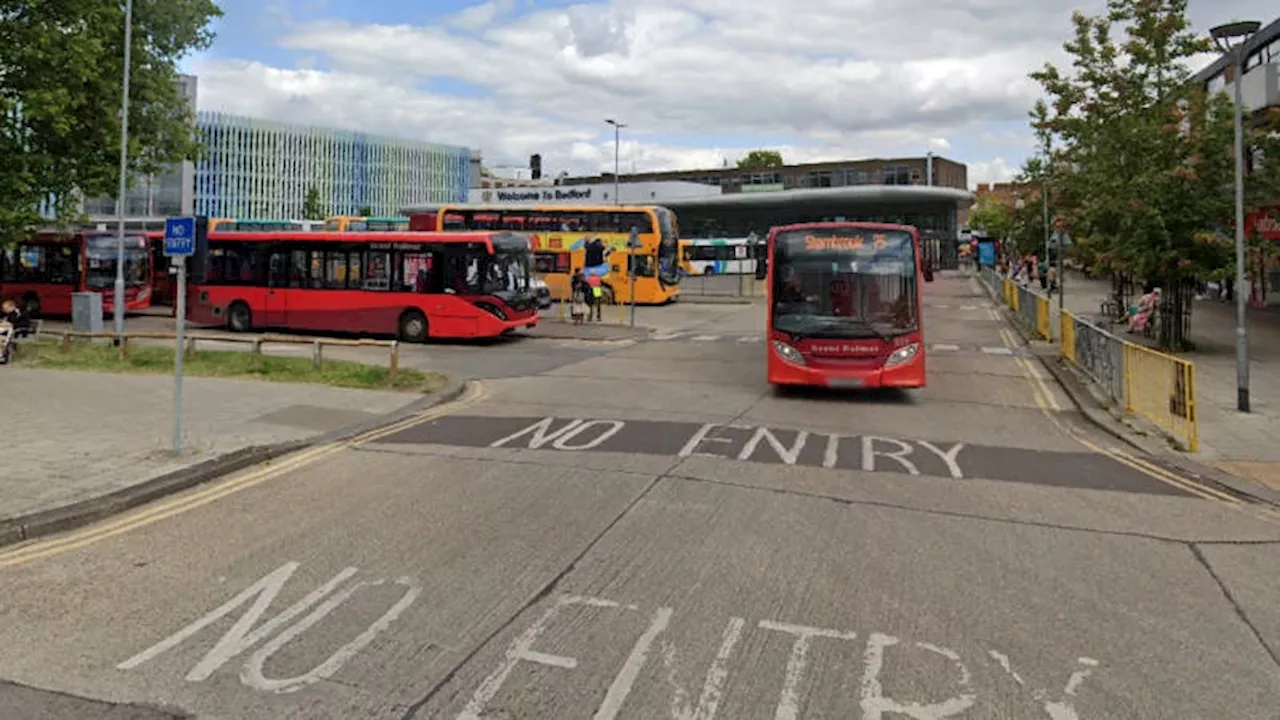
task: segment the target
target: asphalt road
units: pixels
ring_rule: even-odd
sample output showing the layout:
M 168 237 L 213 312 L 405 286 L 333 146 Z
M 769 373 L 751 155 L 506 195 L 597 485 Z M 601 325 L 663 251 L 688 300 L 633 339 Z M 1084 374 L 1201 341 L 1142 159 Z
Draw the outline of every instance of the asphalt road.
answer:
M 0 670 L 2 718 L 107 716 L 105 702 L 124 717 L 305 718 L 799 719 L 808 718 L 1276 719 L 1280 686 L 1280 525 L 1257 509 L 1191 496 L 1088 430 L 1060 394 L 1019 355 L 983 352 L 1010 342 L 986 300 L 968 280 L 944 276 L 927 289 L 930 342 L 957 348 L 929 355 L 930 387 L 914 393 L 775 395 L 763 381 L 761 346 L 677 338 L 583 349 L 545 340 L 457 352 L 511 356 L 464 400 L 418 422 L 253 471 L 69 536 L 0 555 Z M 733 336 L 760 331 L 760 308 L 738 307 L 701 323 L 698 333 Z

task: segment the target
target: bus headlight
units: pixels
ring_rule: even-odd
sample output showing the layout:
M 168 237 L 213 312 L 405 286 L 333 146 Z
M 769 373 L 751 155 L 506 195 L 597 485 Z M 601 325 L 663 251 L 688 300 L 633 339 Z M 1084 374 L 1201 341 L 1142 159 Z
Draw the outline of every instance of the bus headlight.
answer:
M 793 347 L 779 340 L 773 340 L 771 344 L 774 350 L 780 357 L 788 362 L 799 365 L 806 365 L 805 361 L 801 353 Z
M 912 343 L 895 350 L 890 355 L 885 362 L 885 367 L 892 367 L 904 364 L 914 359 L 919 353 L 919 343 Z
M 507 315 L 501 308 L 489 303 L 476 303 L 479 308 L 504 321 L 508 319 Z

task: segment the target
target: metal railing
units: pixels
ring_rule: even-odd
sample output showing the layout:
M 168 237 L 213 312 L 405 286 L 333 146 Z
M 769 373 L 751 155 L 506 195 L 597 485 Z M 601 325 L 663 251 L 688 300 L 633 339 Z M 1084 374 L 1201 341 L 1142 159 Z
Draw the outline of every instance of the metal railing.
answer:
M 1195 364 L 1127 341 L 1124 345 L 1124 368 L 1126 411 L 1143 416 L 1164 430 L 1185 441 L 1188 449 L 1194 453 L 1198 448 L 1198 428 L 1195 395 Z
M 196 334 L 185 333 L 186 355 L 196 352 L 198 344 L 214 342 L 248 344 L 250 353 L 262 355 L 262 346 L 270 344 L 293 345 L 307 345 L 311 347 L 313 367 L 320 368 L 323 364 L 323 350 L 325 346 L 346 347 L 383 347 L 389 349 L 388 364 L 389 375 L 393 378 L 397 376 L 399 367 L 399 342 L 395 340 L 323 338 L 314 338 L 277 335 L 244 336 Z M 126 332 L 117 348 L 117 354 L 122 360 L 128 357 L 130 340 L 176 341 L 175 332 Z M 84 332 L 64 331 L 58 334 L 63 352 L 70 352 L 72 339 L 100 340 L 113 339 L 117 336 L 112 332 Z
M 1195 366 L 1192 362 L 1127 341 L 1065 310 L 1059 312 L 1053 309 L 1047 296 L 1018 285 L 985 267 L 979 275 L 994 295 L 998 288 L 1015 319 L 1038 337 L 1052 341 L 1056 329 L 1060 354 L 1104 391 L 1125 412 L 1143 417 L 1180 442 L 1192 453 L 1198 450 L 1198 429 L 1195 393 Z M 1054 312 L 1058 313 L 1058 323 L 1053 322 Z

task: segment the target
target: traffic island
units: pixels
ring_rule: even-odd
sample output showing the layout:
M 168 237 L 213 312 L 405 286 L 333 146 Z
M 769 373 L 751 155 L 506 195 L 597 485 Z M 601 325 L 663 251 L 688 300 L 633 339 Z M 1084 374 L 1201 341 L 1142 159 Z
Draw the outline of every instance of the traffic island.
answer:
M 338 360 L 324 360 L 323 356 L 299 357 L 269 355 L 247 349 L 249 351 L 189 350 L 184 356 L 184 373 L 189 376 L 263 380 L 272 382 L 311 383 L 342 388 L 428 393 L 438 391 L 449 379 L 442 374 L 395 367 L 396 362 L 382 366 Z M 132 344 L 123 349 L 107 342 L 83 341 L 46 341 L 24 345 L 15 360 L 15 367 L 96 372 L 173 374 L 174 370 L 174 350 L 170 347 Z

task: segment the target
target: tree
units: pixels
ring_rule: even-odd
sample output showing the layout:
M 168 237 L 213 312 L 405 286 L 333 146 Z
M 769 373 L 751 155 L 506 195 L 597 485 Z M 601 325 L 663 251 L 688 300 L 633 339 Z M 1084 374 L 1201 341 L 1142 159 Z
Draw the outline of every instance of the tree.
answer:
M 982 229 L 987 236 L 998 240 L 1004 240 L 1011 237 L 1014 225 L 1014 216 L 1013 209 L 1010 205 L 991 195 L 983 196 L 970 212 L 969 219 L 969 227 Z
M 766 150 L 760 149 L 751 151 L 744 157 L 738 160 L 737 167 L 741 169 L 751 170 L 782 167 L 786 164 L 780 152 L 773 150 Z
M 123 4 L 115 0 L 0 0 L 0 167 L 0 244 L 8 243 L 30 232 L 40 221 L 40 206 L 48 201 L 63 222 L 74 217 L 81 196 L 117 195 L 120 145 L 124 22 Z M 212 0 L 135 0 L 132 42 L 129 144 L 129 173 L 157 173 L 166 165 L 195 157 L 198 147 L 191 113 L 176 84 L 176 64 L 185 54 L 208 47 L 213 36 L 208 23 L 222 13 Z
M 1194 55 L 1210 50 L 1210 41 L 1191 32 L 1184 0 L 1108 0 L 1106 15 L 1090 17 L 1077 12 L 1073 17 L 1075 36 L 1063 46 L 1072 57 L 1074 72 L 1068 74 L 1050 64 L 1032 74 L 1049 96 L 1031 112 L 1033 125 L 1046 139 L 1058 141 L 1050 161 L 1055 205 L 1073 236 L 1084 239 L 1095 254 L 1096 270 L 1127 273 L 1156 282 L 1165 290 L 1159 341 L 1166 347 L 1187 347 L 1183 315 L 1189 316 L 1190 281 L 1206 276 L 1226 263 L 1226 245 L 1213 232 L 1231 213 L 1231 108 L 1222 97 L 1211 98 L 1191 80 L 1185 63 Z M 1111 35 L 1114 25 L 1123 26 L 1124 40 L 1118 43 Z
M 373 215 L 373 211 L 371 206 L 361 206 L 357 214 L 362 217 L 369 217 Z
M 322 220 L 326 215 L 321 199 L 319 190 L 314 186 L 309 186 L 305 198 L 302 211 L 303 215 L 303 219 L 312 220 Z

